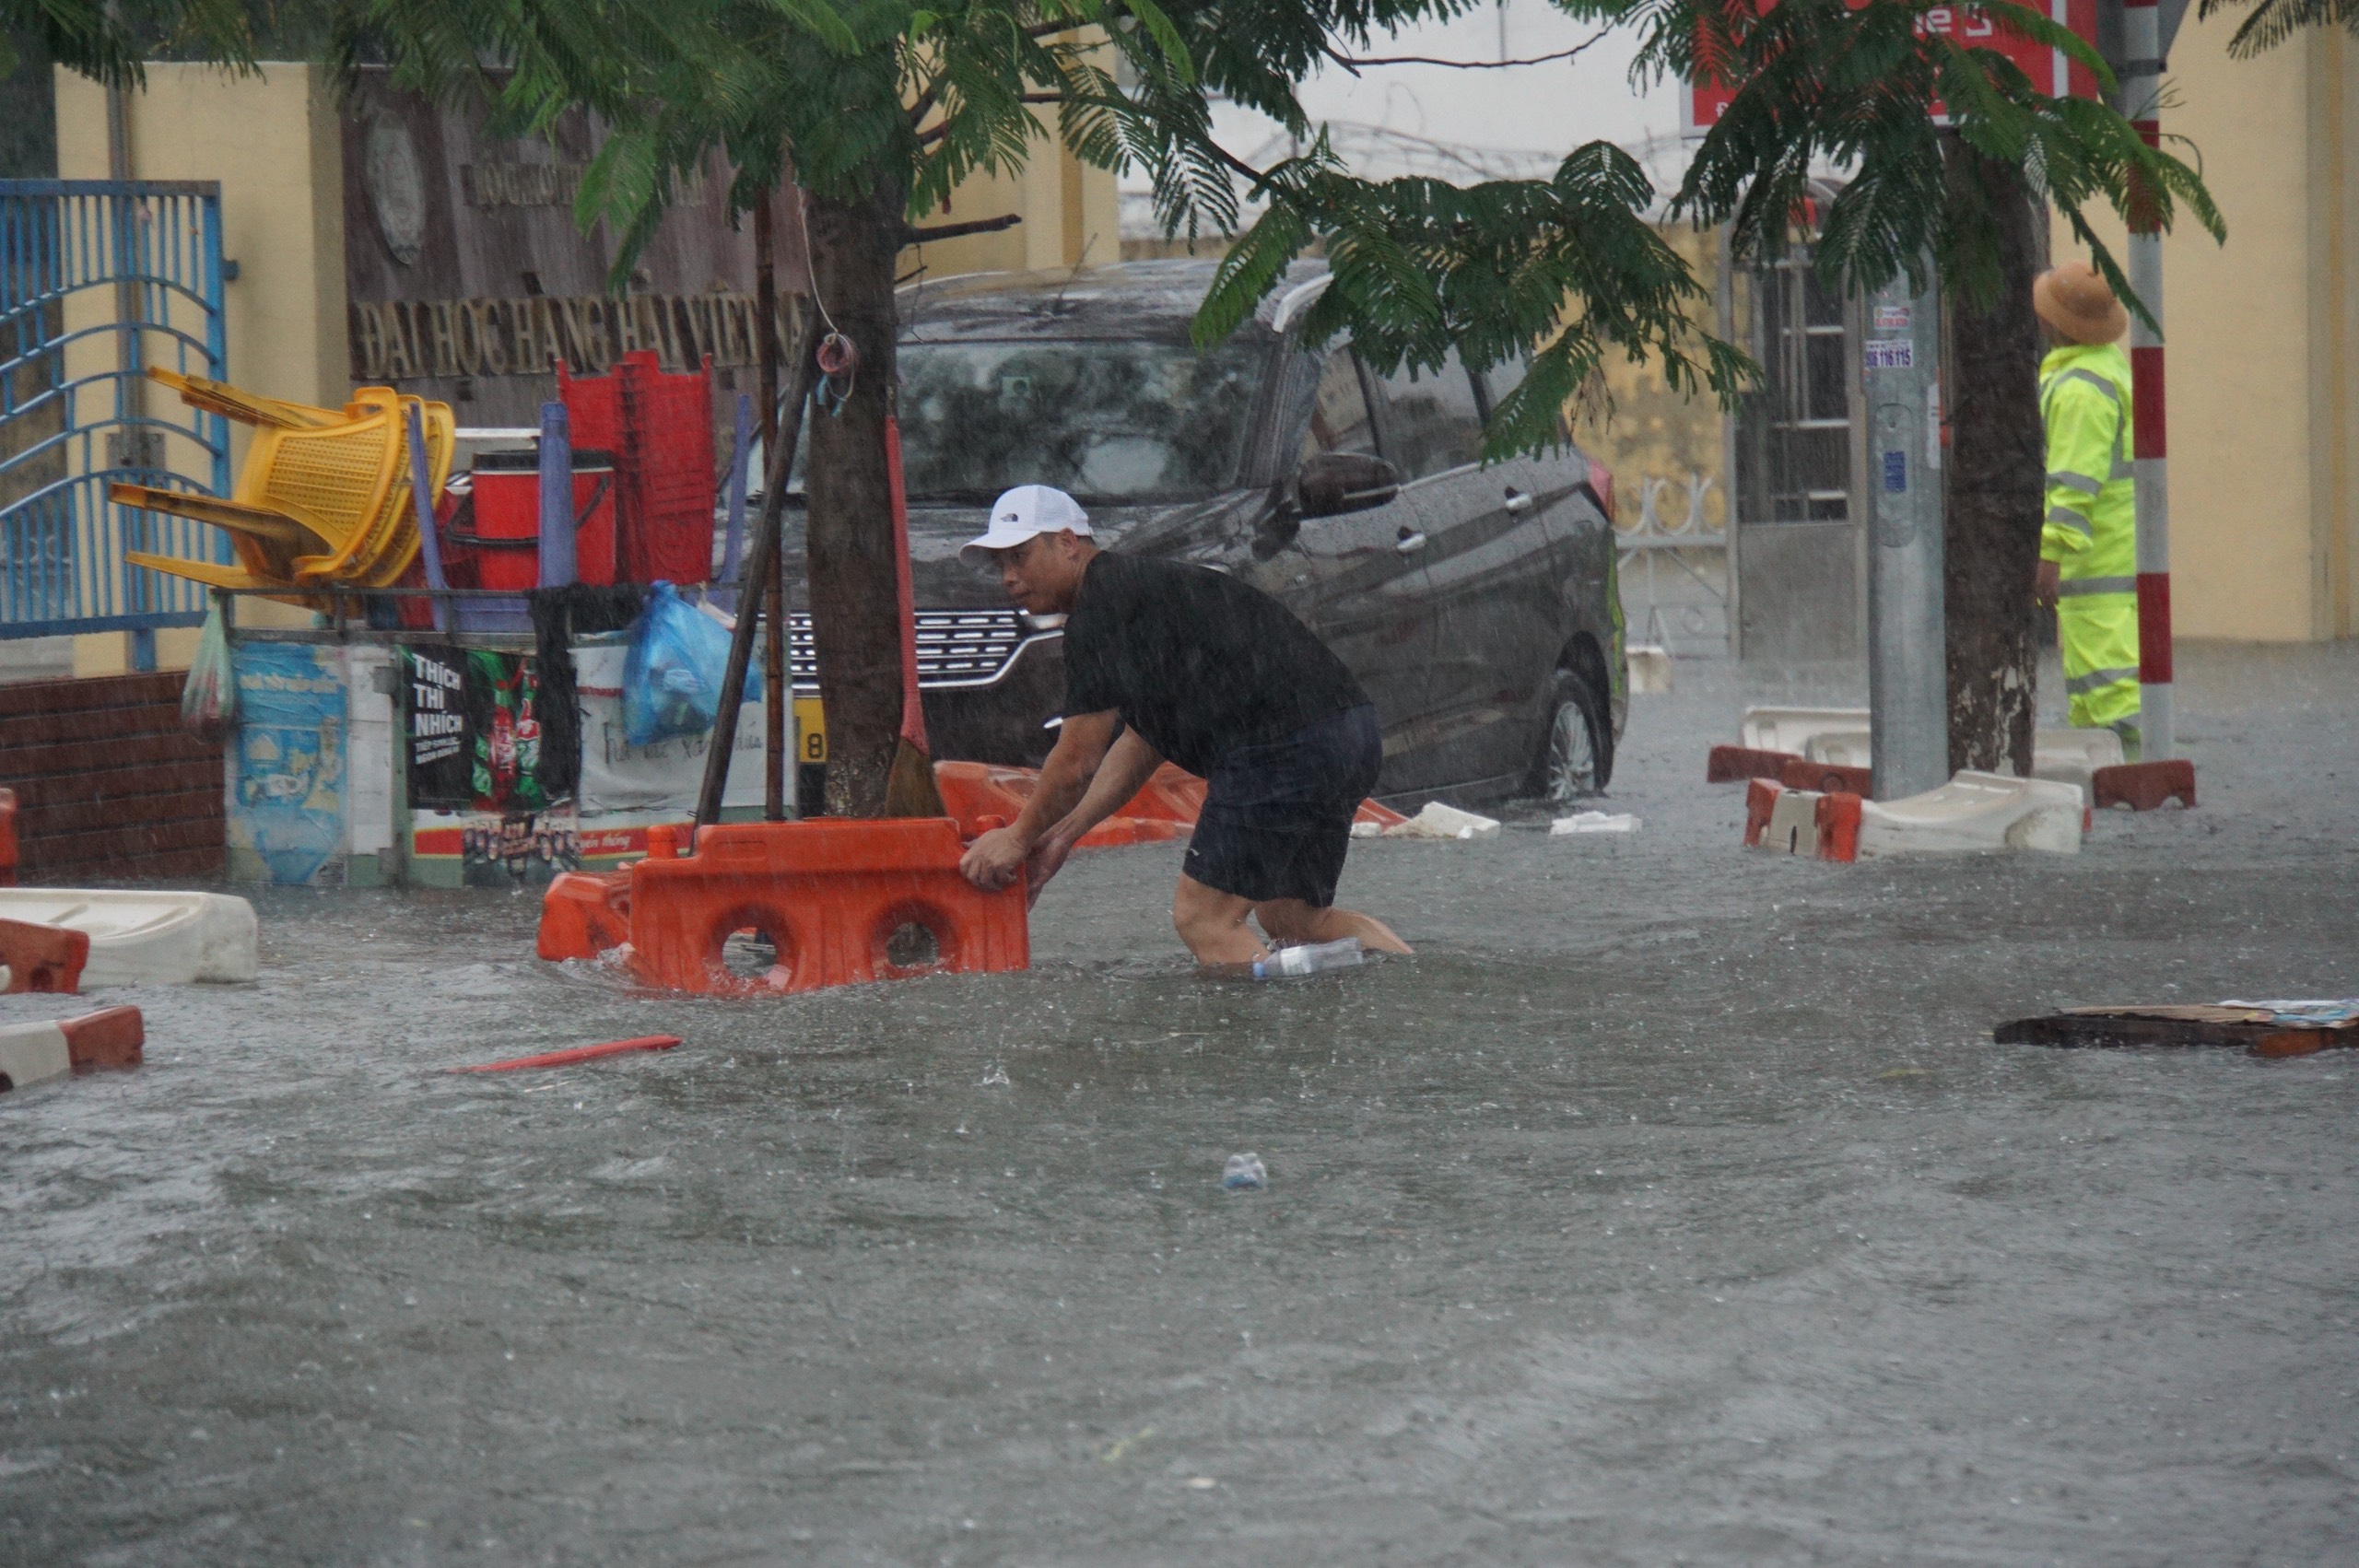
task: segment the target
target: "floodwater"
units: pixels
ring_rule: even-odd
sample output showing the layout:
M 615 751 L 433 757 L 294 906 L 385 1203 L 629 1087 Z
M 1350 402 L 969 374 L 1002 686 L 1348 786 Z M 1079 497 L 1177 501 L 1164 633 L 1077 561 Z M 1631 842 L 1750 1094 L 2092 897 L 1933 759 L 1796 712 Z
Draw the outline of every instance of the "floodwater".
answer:
M 2201 811 L 2103 819 L 2082 857 L 1831 866 L 1742 852 L 1740 792 L 1698 781 L 1746 696 L 1854 696 L 1838 675 L 1748 686 L 1728 667 L 1682 664 L 1680 693 L 1637 699 L 1612 806 L 1646 817 L 1637 839 L 1358 846 L 1344 889 L 1424 948 L 1415 961 L 1262 987 L 1189 974 L 1164 921 L 1176 846 L 1080 858 L 1041 904 L 1033 971 L 729 1005 L 648 995 L 533 960 L 531 895 L 267 893 L 258 986 L 143 991 L 147 1068 L 0 1097 L 0 1558 L 11 1563 L 2317 1563 L 2359 1560 L 2359 1060 L 1996 1047 L 1993 1023 L 2062 1003 L 2359 993 L 2359 649 L 2186 652 L 2182 729 L 2203 774 Z M 680 1049 L 545 1073 L 453 1078 L 444 1066 L 657 1030 L 687 1036 Z M 1224 1161 L 1250 1150 L 1267 1164 L 1265 1190 L 1224 1193 Z M 68 1012 L 57 998 L 7 998 L 0 1018 Z

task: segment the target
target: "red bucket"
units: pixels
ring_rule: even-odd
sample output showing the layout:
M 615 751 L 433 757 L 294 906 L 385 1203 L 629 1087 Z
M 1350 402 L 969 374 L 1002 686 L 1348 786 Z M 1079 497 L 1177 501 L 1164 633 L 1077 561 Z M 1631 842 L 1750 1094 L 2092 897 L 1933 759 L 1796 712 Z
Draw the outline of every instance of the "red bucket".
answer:
M 499 568 L 502 581 L 484 580 L 481 587 L 537 586 L 537 545 L 539 527 L 539 462 L 536 451 L 494 451 L 479 454 L 474 466 L 473 536 L 465 544 L 485 546 L 499 555 L 501 544 L 520 542 L 526 545 L 523 580 L 511 584 L 512 568 Z M 617 580 L 615 467 L 609 452 L 585 449 L 572 452 L 576 579 L 583 584 L 610 585 Z

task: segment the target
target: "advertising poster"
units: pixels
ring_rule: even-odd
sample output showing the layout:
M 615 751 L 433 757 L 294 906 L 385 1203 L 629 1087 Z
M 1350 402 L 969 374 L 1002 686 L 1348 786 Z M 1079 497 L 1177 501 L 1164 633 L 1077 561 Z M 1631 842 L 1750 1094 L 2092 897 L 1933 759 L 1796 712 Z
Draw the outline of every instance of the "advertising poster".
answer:
M 338 860 L 345 834 L 346 699 L 342 654 L 337 649 L 302 644 L 241 643 L 232 653 L 239 707 L 231 808 L 226 826 L 228 848 L 253 855 L 276 884 L 311 884 Z
M 480 649 L 403 649 L 405 730 L 413 827 L 412 855 L 420 871 L 443 884 L 492 887 L 540 886 L 559 872 L 579 868 L 582 855 L 571 801 L 555 797 L 544 779 L 537 672 L 530 656 Z
M 409 799 L 414 808 L 462 809 L 479 813 L 537 813 L 556 803 L 540 776 L 542 728 L 536 708 L 539 685 L 531 657 L 478 649 L 405 649 L 406 732 L 409 753 Z
M 472 754 L 466 724 L 463 655 L 453 651 L 405 649 L 400 651 L 405 690 L 404 709 L 407 760 L 407 793 L 413 806 L 467 804 L 470 801 L 468 783 Z

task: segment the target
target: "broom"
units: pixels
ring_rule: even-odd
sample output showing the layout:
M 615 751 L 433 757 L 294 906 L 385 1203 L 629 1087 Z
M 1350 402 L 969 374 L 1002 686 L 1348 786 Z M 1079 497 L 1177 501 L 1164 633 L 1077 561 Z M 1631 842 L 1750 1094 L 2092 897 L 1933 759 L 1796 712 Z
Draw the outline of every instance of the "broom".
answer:
M 930 755 L 921 707 L 916 650 L 913 587 L 905 483 L 898 416 L 892 389 L 888 388 L 885 439 L 894 542 L 902 678 L 902 718 L 885 793 L 884 814 L 888 817 L 942 817 L 949 814 L 943 801 Z

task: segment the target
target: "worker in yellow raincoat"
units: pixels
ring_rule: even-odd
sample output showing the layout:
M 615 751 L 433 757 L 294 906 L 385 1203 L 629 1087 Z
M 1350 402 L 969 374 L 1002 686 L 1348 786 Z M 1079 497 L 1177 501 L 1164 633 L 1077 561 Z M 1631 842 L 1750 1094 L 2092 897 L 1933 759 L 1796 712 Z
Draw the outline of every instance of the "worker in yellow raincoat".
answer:
M 2139 633 L 2135 579 L 2136 521 L 2132 462 L 2132 370 L 2118 341 L 2128 330 L 2127 311 L 2092 266 L 2074 260 L 2036 277 L 2033 302 L 2052 345 L 2041 364 L 2040 396 L 2046 433 L 2045 511 L 2036 594 L 2042 606 L 2056 608 L 2071 725 L 2116 730 L 2130 760 L 2139 757 Z

